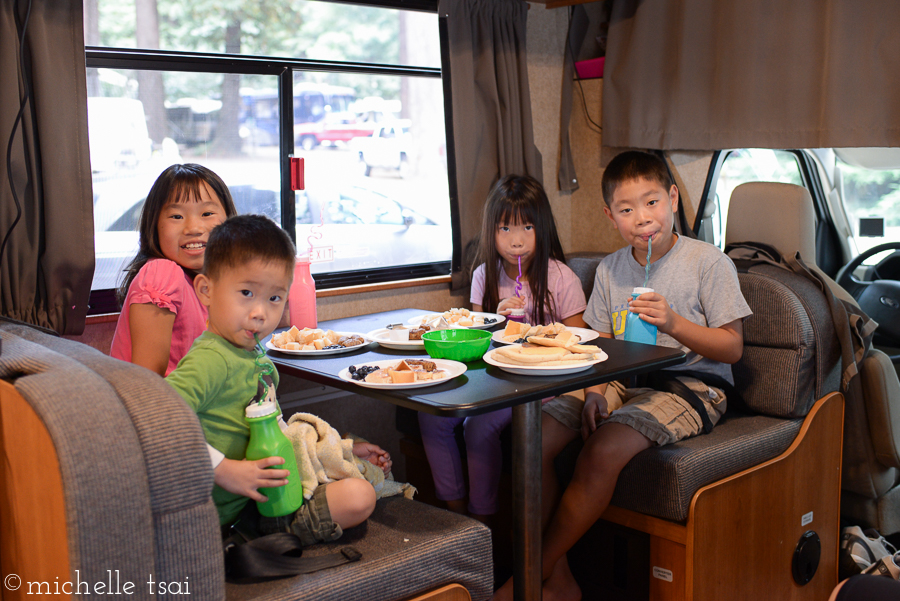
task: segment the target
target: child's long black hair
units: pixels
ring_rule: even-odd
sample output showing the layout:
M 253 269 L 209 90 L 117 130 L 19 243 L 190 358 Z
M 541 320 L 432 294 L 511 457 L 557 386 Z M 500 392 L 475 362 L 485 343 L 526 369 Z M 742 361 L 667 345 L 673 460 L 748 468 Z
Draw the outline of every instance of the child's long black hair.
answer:
M 566 263 L 549 200 L 541 184 L 531 176 L 507 175 L 499 180 L 492 189 L 485 204 L 478 256 L 478 262 L 485 265 L 485 290 L 482 305 L 483 311 L 495 313 L 500 300 L 498 288 L 502 260 L 496 248 L 495 237 L 498 228 L 503 224 L 533 224 L 535 234 L 535 253 L 526 273 L 534 304 L 533 312 L 538 324 L 549 324 L 555 311 L 555 303 L 548 288 L 548 267 L 550 258 Z
M 156 258 L 166 259 L 160 247 L 157 225 L 161 211 L 170 202 L 199 202 L 201 185 L 205 183 L 213 190 L 222 204 L 227 218 L 237 214 L 230 191 L 222 179 L 210 169 L 198 164 L 187 163 L 172 165 L 163 171 L 153 184 L 142 208 L 139 229 L 139 248 L 138 253 L 125 270 L 126 275 L 122 284 L 117 290 L 117 299 L 120 305 L 124 304 L 130 284 L 144 265 L 150 260 Z

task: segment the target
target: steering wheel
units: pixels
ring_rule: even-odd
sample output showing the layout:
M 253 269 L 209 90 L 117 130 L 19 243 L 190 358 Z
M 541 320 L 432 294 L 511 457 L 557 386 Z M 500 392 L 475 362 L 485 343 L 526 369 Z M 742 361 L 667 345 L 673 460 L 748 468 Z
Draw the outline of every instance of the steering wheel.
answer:
M 861 309 L 879 324 L 875 335 L 884 346 L 900 347 L 900 280 L 887 280 L 861 281 L 852 274 L 865 260 L 872 256 L 887 250 L 900 250 L 900 242 L 893 242 L 878 245 L 862 253 L 840 269 L 837 275 L 837 283 L 849 292 L 857 301 Z M 877 274 L 877 265 L 874 271 Z

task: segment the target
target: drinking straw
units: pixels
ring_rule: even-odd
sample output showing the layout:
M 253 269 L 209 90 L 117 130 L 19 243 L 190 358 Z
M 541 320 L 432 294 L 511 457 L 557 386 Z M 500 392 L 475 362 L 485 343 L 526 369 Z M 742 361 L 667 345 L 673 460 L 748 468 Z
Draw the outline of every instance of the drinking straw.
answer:
M 255 360 L 255 364 L 261 371 L 259 379 L 263 387 L 263 394 L 260 398 L 257 404 L 261 404 L 268 395 L 268 385 L 264 378 L 267 375 L 271 375 L 274 371 L 274 366 L 270 363 L 262 362 L 261 359 L 265 356 L 265 352 L 263 349 L 257 333 L 253 333 L 257 344 L 257 355 Z
M 643 287 L 645 288 L 648 286 L 649 278 L 650 263 L 652 251 L 652 237 L 648 239 L 648 248 L 646 264 L 645 269 L 645 278 Z
M 521 256 L 518 256 L 518 275 L 516 278 L 516 285 L 515 289 L 516 297 L 521 297 L 520 293 L 523 287 L 520 280 L 522 276 Z

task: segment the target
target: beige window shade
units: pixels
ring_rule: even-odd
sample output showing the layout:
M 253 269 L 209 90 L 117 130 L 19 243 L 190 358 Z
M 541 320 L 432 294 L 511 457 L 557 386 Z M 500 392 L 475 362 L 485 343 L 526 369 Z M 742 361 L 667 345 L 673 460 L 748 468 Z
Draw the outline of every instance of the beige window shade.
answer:
M 787 2 L 744 0 L 617 0 L 613 3 L 604 76 L 603 139 L 604 146 L 707 150 L 740 147 L 784 148 L 808 147 L 900 146 L 900 5 L 894 0 L 794 0 Z

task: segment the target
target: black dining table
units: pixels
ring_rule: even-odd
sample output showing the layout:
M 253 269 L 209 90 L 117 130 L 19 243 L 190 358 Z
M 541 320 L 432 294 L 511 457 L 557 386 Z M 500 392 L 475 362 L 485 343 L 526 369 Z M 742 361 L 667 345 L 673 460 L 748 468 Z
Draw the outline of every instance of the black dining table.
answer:
M 515 601 L 536 600 L 541 598 L 541 400 L 590 386 L 675 366 L 685 361 L 685 354 L 678 349 L 600 338 L 589 342 L 600 347 L 609 358 L 577 373 L 548 376 L 517 375 L 488 364 L 482 359 L 466 363 L 467 369 L 462 375 L 438 384 L 425 387 L 400 389 L 362 387 L 355 382 L 342 379 L 338 373 L 352 365 L 406 358 L 429 358 L 424 349 L 406 350 L 389 349 L 374 342 L 349 352 L 319 356 L 295 355 L 269 350 L 268 354 L 281 373 L 378 399 L 397 405 L 439 416 L 456 417 L 475 415 L 512 406 L 514 562 Z M 407 324 L 414 317 L 438 312 L 409 308 L 320 322 L 320 329 L 364 334 L 397 323 Z M 504 328 L 502 322 L 493 329 Z

